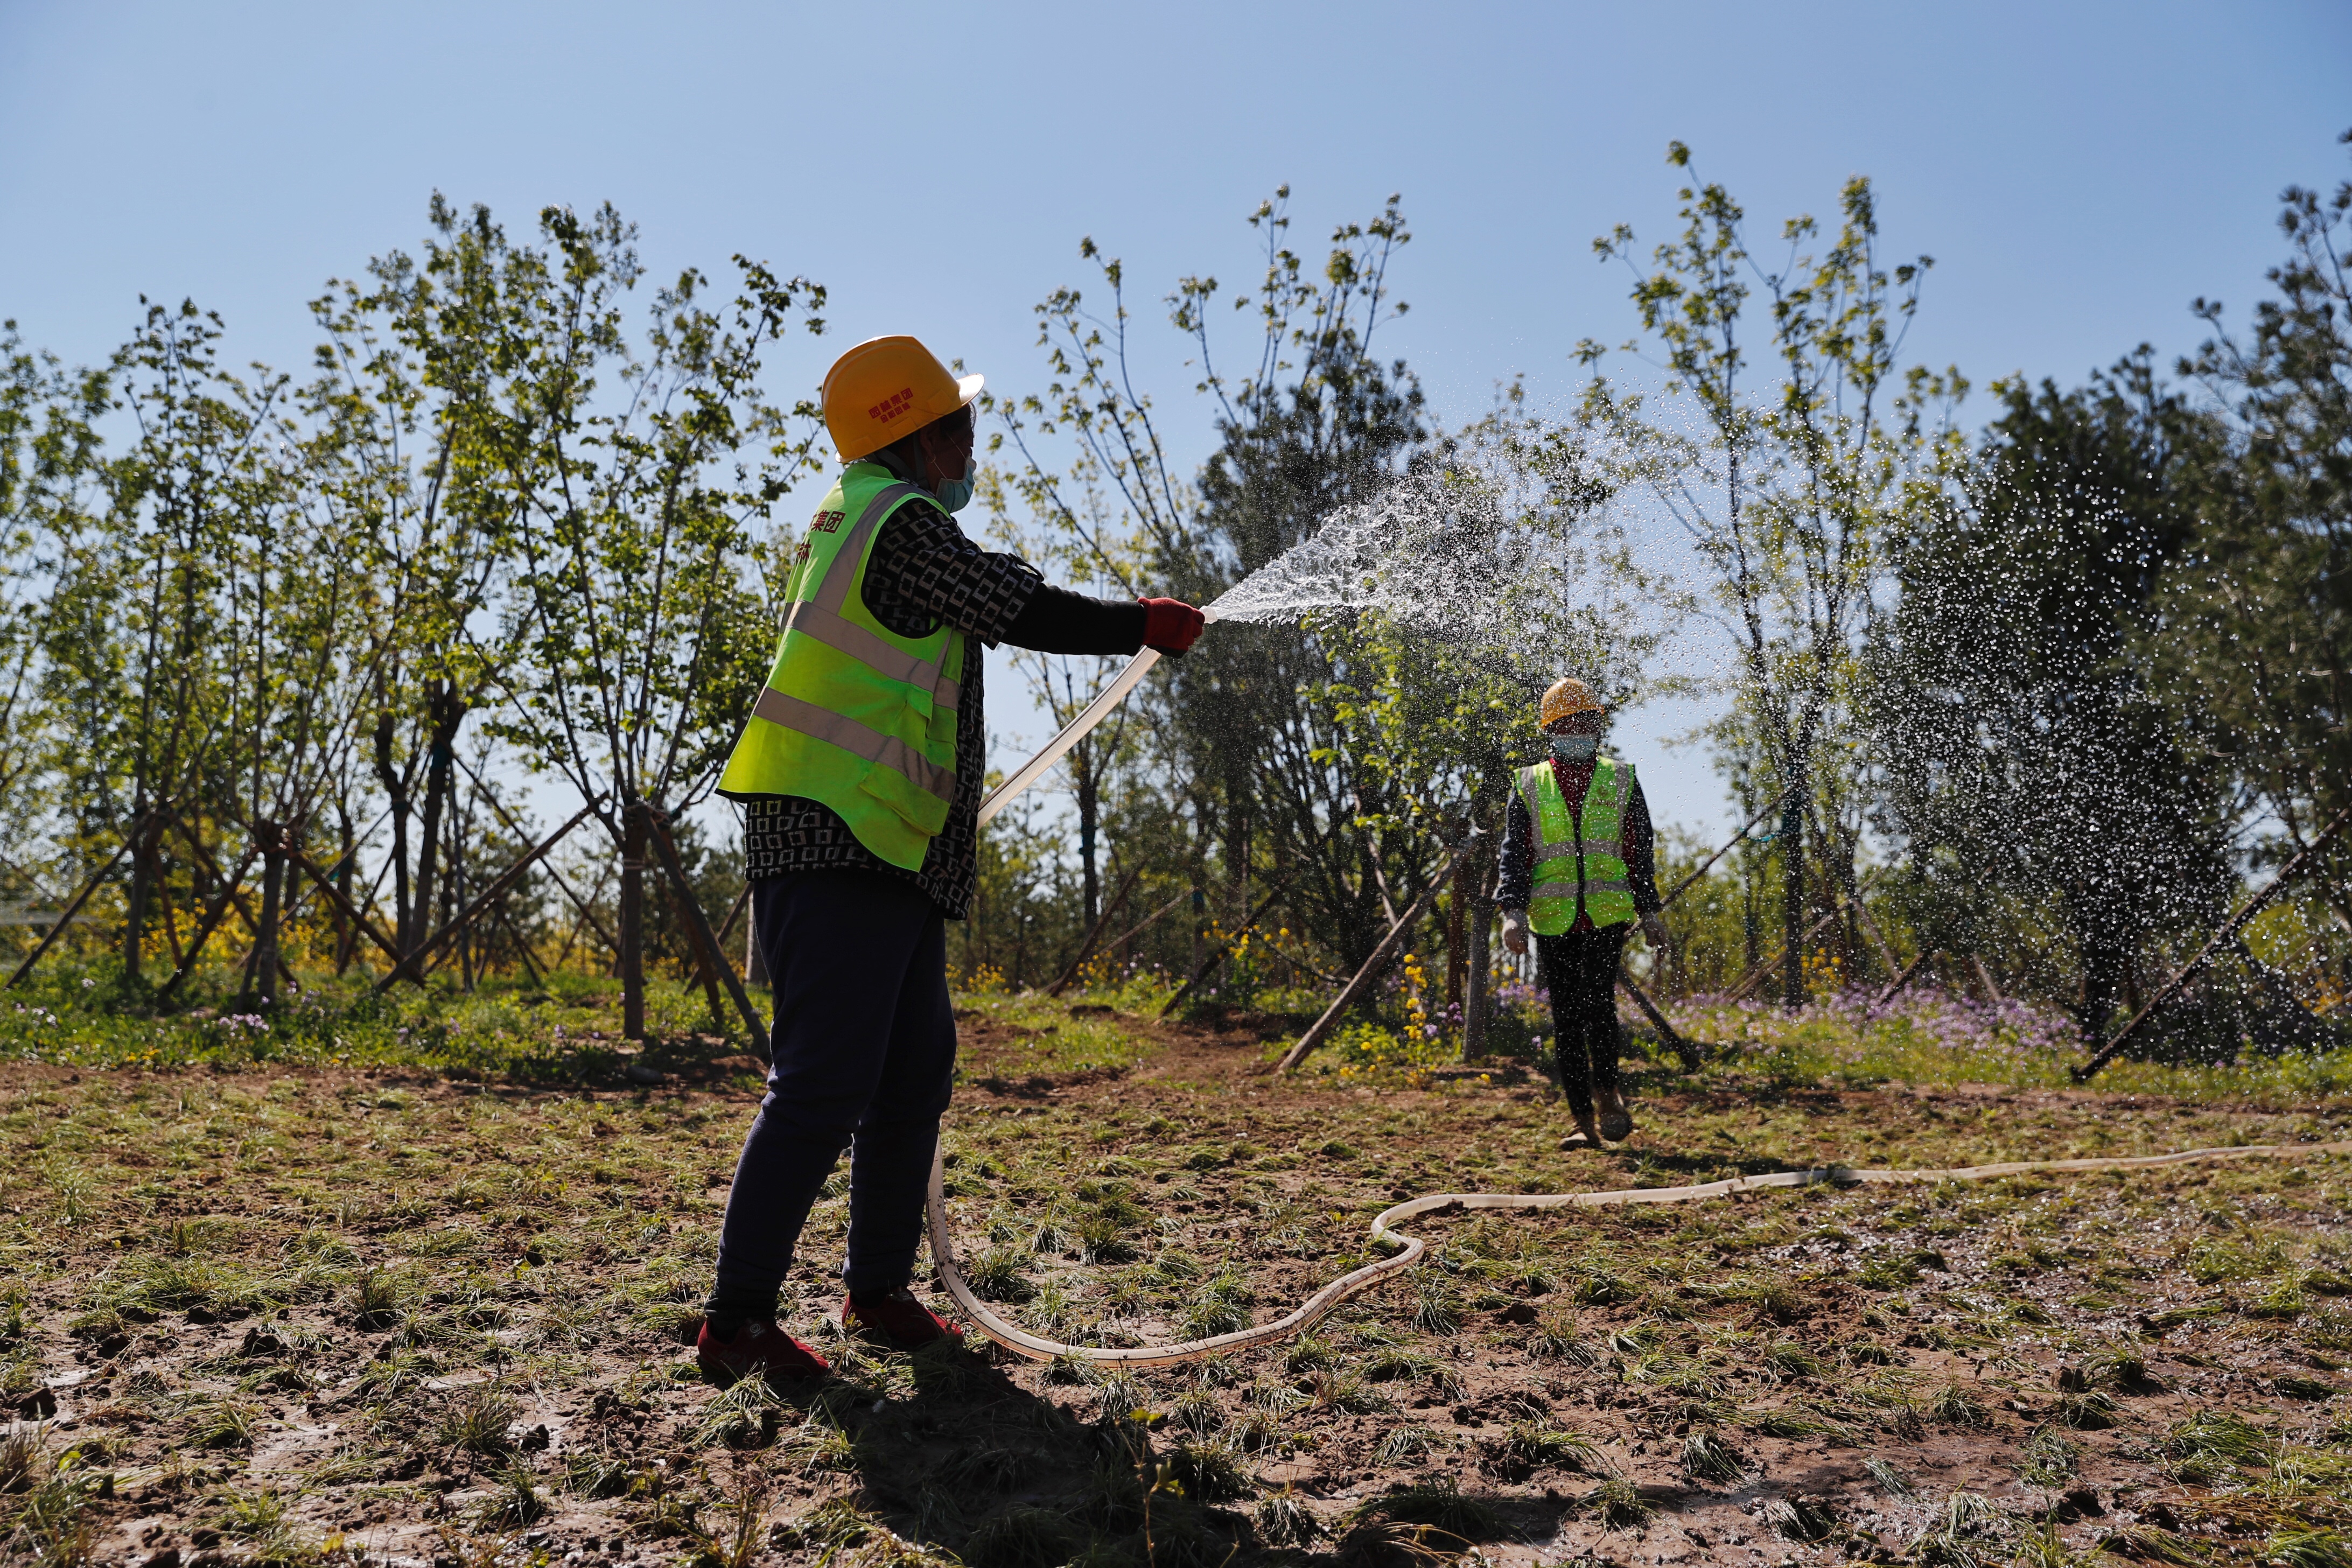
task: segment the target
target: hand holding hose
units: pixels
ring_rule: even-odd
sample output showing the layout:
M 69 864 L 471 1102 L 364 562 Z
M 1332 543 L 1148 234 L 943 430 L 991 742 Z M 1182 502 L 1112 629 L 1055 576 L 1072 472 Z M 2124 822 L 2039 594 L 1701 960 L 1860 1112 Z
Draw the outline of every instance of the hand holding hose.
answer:
M 1525 910 L 1502 910 L 1502 937 L 1505 946 L 1515 954 L 1524 954 L 1528 949 L 1528 915 Z
M 1171 597 L 1138 599 L 1146 615 L 1143 645 L 1169 657 L 1182 657 L 1198 637 L 1207 621 L 1200 608 Z

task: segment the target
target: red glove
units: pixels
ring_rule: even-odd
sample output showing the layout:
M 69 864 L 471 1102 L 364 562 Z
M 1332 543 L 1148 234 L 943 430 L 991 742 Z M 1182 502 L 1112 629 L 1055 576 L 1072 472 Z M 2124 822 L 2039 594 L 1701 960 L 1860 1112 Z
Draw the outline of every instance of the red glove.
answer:
M 1201 611 L 1192 605 L 1171 597 L 1139 599 L 1146 613 L 1144 644 L 1165 655 L 1181 658 L 1197 639 L 1206 623 Z

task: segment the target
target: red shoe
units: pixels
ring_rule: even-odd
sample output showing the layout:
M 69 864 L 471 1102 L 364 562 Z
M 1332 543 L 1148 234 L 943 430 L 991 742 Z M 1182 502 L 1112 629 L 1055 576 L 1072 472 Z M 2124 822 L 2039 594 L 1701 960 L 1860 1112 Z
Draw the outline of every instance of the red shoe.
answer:
M 961 1340 L 961 1328 L 935 1316 L 904 1286 L 878 1300 L 862 1304 L 845 1296 L 840 1313 L 845 1328 L 866 1337 L 882 1339 L 896 1350 L 909 1351 L 942 1339 Z
M 796 1380 L 824 1376 L 831 1371 L 829 1363 L 812 1348 L 782 1332 L 772 1321 L 747 1320 L 730 1340 L 717 1337 L 706 1319 L 698 1335 L 698 1362 L 707 1375 L 730 1382 L 754 1376 Z

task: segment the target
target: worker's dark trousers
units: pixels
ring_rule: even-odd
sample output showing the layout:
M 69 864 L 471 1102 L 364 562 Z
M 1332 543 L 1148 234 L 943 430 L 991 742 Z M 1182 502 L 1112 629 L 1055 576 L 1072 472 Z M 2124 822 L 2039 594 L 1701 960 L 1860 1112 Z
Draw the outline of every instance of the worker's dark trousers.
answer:
M 1616 1009 L 1614 984 L 1621 956 L 1632 925 L 1622 923 L 1594 930 L 1534 937 L 1540 983 L 1548 992 L 1554 1022 L 1559 1078 L 1572 1111 L 1581 1118 L 1592 1114 L 1594 1092 L 1617 1088 L 1622 1033 Z
M 761 879 L 751 886 L 756 929 L 774 992 L 773 1059 L 767 1091 L 740 1157 L 722 1229 L 710 1316 L 724 1321 L 772 1317 L 805 1219 L 845 1146 L 852 1151 L 845 1287 L 856 1291 L 889 1289 L 908 1282 L 920 1235 L 925 1194 L 941 1114 L 950 1101 L 956 1040 L 945 971 L 943 919 L 929 897 L 910 882 L 872 872 L 812 870 Z

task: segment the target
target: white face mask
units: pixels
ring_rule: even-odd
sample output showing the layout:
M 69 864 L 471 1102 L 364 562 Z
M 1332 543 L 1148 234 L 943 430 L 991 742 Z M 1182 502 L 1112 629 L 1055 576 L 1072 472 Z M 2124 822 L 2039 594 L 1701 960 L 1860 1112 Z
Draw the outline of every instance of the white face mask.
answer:
M 1575 763 L 1591 762 L 1597 758 L 1599 737 L 1594 735 L 1556 735 L 1549 738 L 1550 748 L 1555 757 L 1563 762 Z

